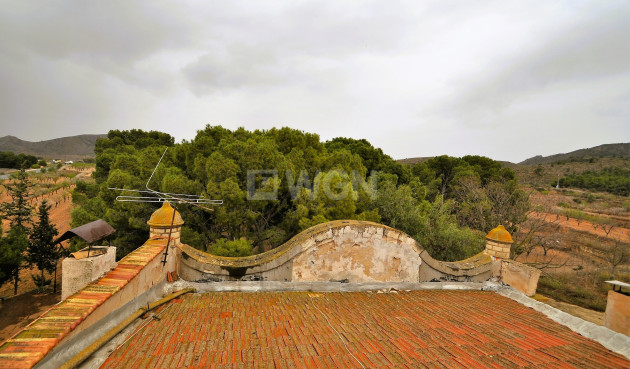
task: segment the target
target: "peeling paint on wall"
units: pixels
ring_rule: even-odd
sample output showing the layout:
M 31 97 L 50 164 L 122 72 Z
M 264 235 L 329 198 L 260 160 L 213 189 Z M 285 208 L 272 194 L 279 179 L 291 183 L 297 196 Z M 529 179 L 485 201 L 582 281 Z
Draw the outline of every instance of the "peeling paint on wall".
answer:
M 303 252 L 293 259 L 293 270 L 292 281 L 346 281 L 351 283 L 366 282 L 418 282 L 418 276 L 421 260 L 416 242 L 403 233 L 372 226 L 347 226 L 342 228 L 332 229 L 314 236 L 315 242 L 304 245 Z

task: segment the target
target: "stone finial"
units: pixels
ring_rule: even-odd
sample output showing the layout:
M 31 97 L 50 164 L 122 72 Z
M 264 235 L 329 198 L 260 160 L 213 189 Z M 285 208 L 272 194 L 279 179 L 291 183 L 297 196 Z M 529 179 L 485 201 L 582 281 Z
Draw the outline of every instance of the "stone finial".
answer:
M 180 213 L 173 208 L 170 203 L 165 201 L 160 209 L 154 212 L 147 223 L 150 227 L 150 238 L 159 237 L 168 237 L 170 232 L 174 245 L 179 244 L 181 235 L 181 227 L 184 223 Z
M 510 249 L 513 242 L 514 242 L 510 234 L 503 225 L 500 225 L 490 231 L 486 237 L 486 247 L 484 251 L 487 255 L 493 256 L 504 259 L 510 259 Z

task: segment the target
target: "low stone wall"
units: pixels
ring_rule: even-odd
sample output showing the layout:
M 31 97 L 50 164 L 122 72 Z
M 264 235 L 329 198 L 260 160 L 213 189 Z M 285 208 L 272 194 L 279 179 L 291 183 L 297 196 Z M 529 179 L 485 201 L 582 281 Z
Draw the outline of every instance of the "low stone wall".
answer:
M 540 270 L 518 262 L 510 260 L 503 260 L 501 263 L 500 279 L 503 282 L 522 292 L 528 296 L 532 296 L 536 294 L 537 285 L 541 272 Z
M 420 266 L 419 279 L 420 282 L 437 282 L 446 281 L 469 282 L 482 282 L 490 280 L 493 276 L 492 269 L 493 262 L 492 257 L 484 253 L 480 253 L 470 258 L 461 261 L 453 262 L 446 262 L 433 259 L 424 249 L 420 255 L 424 263 Z
M 236 258 L 221 257 L 208 254 L 183 244 L 181 249 L 180 274 L 184 280 L 195 281 L 265 280 L 272 281 L 342 281 L 349 282 L 402 281 L 417 282 L 421 259 L 419 255 L 422 249 L 415 240 L 402 232 L 380 224 L 365 221 L 341 220 L 317 225 L 306 230 L 297 235 L 284 244 L 268 252 L 248 257 Z
M 201 282 L 214 281 L 300 281 L 304 282 L 325 281 L 339 281 L 353 283 L 376 282 L 468 281 L 481 282 L 492 278 L 491 268 L 492 258 L 484 253 L 460 262 L 453 263 L 437 261 L 430 257 L 414 239 L 402 232 L 384 225 L 366 221 L 340 220 L 317 225 L 306 230 L 279 247 L 268 252 L 248 257 L 238 258 L 219 257 L 202 252 L 186 245 L 181 245 L 180 275 L 184 280 Z

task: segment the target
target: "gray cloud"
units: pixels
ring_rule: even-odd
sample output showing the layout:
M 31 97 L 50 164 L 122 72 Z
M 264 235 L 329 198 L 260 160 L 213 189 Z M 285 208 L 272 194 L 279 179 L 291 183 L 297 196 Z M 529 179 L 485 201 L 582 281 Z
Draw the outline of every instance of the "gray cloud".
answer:
M 178 48 L 187 46 L 191 42 L 187 38 L 190 32 L 190 23 L 174 4 L 168 4 L 153 2 L 149 5 L 121 0 L 109 1 L 105 4 L 96 2 L 70 1 L 56 1 L 41 3 L 3 1 L 3 10 L 0 14 L 0 30 L 11 37 L 3 37 L 2 45 L 17 51 L 37 54 L 47 58 L 58 59 L 73 57 L 87 62 L 102 59 L 111 60 L 117 64 L 133 62 L 163 48 Z
M 205 54 L 185 67 L 182 71 L 190 85 L 191 90 L 200 95 L 223 89 L 236 89 L 246 86 L 273 85 L 282 83 L 285 76 L 281 75 L 281 71 L 277 70 L 277 58 L 272 49 L 260 47 L 251 47 L 243 45 L 231 45 L 224 49 L 213 50 L 214 52 Z
M 630 140 L 627 126 L 630 86 L 630 48 L 623 38 L 630 33 L 630 10 L 624 1 L 545 2 L 461 1 L 352 1 L 348 2 L 284 1 L 264 2 L 125 1 L 91 2 L 56 0 L 38 3 L 0 1 L 0 135 L 11 134 L 30 141 L 83 133 L 104 133 L 111 129 L 159 129 L 173 134 L 177 139 L 190 138 L 207 123 L 252 129 L 285 125 L 320 134 L 325 140 L 340 135 L 368 139 L 394 157 L 478 154 L 511 160 L 615 141 Z M 505 131 L 519 137 L 518 144 L 486 144 L 504 142 Z
M 568 28 L 557 34 L 553 34 L 542 40 L 536 48 L 529 49 L 525 46 L 521 52 L 509 59 L 491 66 L 483 75 L 455 95 L 445 106 L 462 114 L 473 114 L 477 112 L 496 112 L 506 108 L 520 99 L 526 99 L 549 90 L 580 86 L 585 89 L 592 88 L 589 84 L 601 79 L 610 78 L 630 72 L 630 44 L 625 37 L 630 33 L 630 4 L 622 2 L 621 6 L 611 6 L 604 9 L 584 9 L 595 13 L 582 14 L 583 18 L 575 20 Z

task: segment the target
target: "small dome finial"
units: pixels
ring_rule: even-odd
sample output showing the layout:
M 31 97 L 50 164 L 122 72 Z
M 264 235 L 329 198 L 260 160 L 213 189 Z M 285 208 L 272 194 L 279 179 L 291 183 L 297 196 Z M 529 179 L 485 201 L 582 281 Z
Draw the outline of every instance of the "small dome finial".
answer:
M 168 201 L 164 201 L 162 207 L 154 212 L 151 216 L 147 224 L 152 227 L 176 227 L 185 224 L 179 212 L 172 207 Z M 173 212 L 175 213 L 173 219 Z
M 499 225 L 488 233 L 485 238 L 494 241 L 504 243 L 508 243 L 510 244 L 514 242 L 510 234 L 505 228 L 503 225 Z

